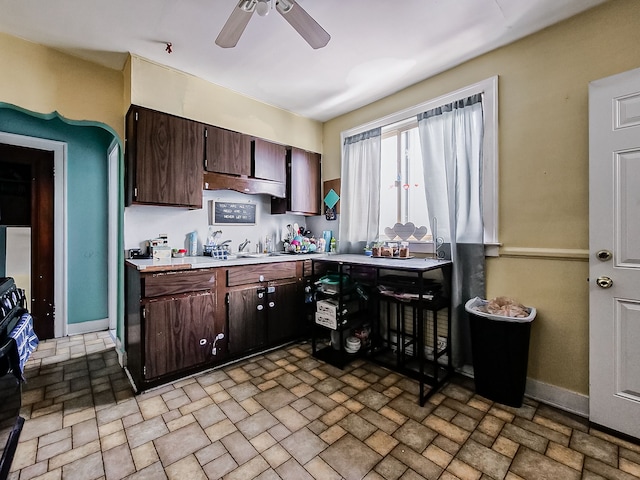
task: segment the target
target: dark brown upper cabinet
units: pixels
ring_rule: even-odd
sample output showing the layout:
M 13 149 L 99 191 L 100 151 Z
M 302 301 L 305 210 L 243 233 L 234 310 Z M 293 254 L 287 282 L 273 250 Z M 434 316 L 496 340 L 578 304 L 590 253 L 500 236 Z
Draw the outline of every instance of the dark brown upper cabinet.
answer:
M 306 151 L 298 148 L 292 147 L 287 153 L 286 199 L 272 198 L 271 213 L 295 213 L 309 216 L 321 214 L 321 154 Z
M 261 139 L 257 138 L 251 142 L 251 154 L 253 176 L 260 179 L 270 180 L 283 183 L 284 184 L 286 180 L 286 147 L 284 146 Z
M 284 199 L 285 193 L 286 165 L 286 147 L 258 138 L 253 139 L 247 135 L 207 126 L 208 133 L 207 140 L 207 164 L 204 176 L 204 188 L 209 190 L 230 189 L 249 194 L 267 194 Z M 215 135 L 212 139 L 212 130 Z
M 251 160 L 251 141 L 250 137 L 244 134 L 212 126 L 205 126 L 206 145 L 205 170 L 209 172 L 241 176 L 250 176 L 252 167 Z
M 202 167 L 204 156 L 204 125 L 190 120 L 132 105 L 127 115 L 126 122 L 126 178 L 127 192 L 126 203 L 179 206 L 194 208 L 202 208 Z

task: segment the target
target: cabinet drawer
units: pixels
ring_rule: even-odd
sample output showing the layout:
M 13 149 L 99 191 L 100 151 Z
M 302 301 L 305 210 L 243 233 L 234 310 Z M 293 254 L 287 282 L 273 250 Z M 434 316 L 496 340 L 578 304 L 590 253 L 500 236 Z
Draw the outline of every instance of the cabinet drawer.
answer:
M 311 260 L 304 260 L 303 263 L 303 275 L 304 277 L 308 277 L 312 276 L 313 267 L 312 262 Z
M 314 275 L 319 276 L 317 275 L 322 275 L 326 274 L 328 270 L 329 264 L 324 262 L 316 262 L 314 265 L 312 260 L 308 259 L 304 260 L 303 275 L 306 277 L 311 277 Z
M 253 265 L 248 265 L 240 267 L 230 268 L 227 271 L 227 286 L 233 286 L 284 279 L 296 277 L 296 262 L 282 262 L 278 263 Z
M 215 287 L 216 281 L 216 269 L 200 269 L 198 270 L 188 270 L 164 272 L 151 274 L 143 275 L 143 297 L 152 297 L 178 294 L 196 291 L 209 290 Z

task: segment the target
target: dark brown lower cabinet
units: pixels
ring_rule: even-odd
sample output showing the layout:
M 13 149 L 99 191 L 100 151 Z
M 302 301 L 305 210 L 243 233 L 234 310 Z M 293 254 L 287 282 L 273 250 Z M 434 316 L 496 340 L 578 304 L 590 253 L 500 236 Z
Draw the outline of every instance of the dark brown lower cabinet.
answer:
M 270 344 L 275 344 L 292 339 L 300 335 L 303 325 L 304 317 L 301 311 L 303 296 L 301 292 L 301 284 L 291 282 L 277 285 L 273 291 L 267 291 L 266 299 L 268 320 L 267 341 Z
M 216 337 L 214 321 L 216 304 L 215 294 L 208 292 L 175 298 L 152 300 L 143 305 L 143 316 L 147 319 L 145 333 L 145 361 L 144 373 L 145 379 L 152 379 L 178 371 L 204 364 L 213 360 L 211 341 Z
M 303 319 L 298 320 L 295 312 L 300 310 L 301 300 L 297 281 L 290 282 L 269 282 L 264 284 L 249 286 L 245 288 L 230 290 L 227 297 L 228 306 L 229 350 L 232 355 L 256 351 L 263 347 L 275 345 L 299 336 L 301 331 L 299 327 Z
M 146 272 L 127 262 L 125 281 L 125 331 L 126 367 L 138 393 L 190 374 L 247 356 L 301 337 L 304 331 L 303 298 L 303 262 L 295 261 L 255 265 L 251 264 L 224 268 L 209 268 Z
M 138 392 L 178 378 L 194 371 L 226 361 L 228 356 L 227 341 L 227 326 L 224 311 L 218 304 L 217 269 L 213 268 L 175 271 L 153 272 L 146 273 L 129 264 L 126 269 L 125 327 L 126 366 Z
M 264 287 L 257 286 L 250 287 L 227 292 L 229 335 L 229 350 L 232 355 L 236 355 L 255 350 L 266 344 L 266 334 L 267 330 L 266 319 L 266 313 L 261 296 L 264 296 Z

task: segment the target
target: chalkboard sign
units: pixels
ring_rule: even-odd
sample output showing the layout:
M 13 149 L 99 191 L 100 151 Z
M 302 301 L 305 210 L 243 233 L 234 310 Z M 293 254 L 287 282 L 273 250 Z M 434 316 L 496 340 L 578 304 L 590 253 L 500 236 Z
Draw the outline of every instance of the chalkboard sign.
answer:
M 250 203 L 226 202 L 220 202 L 216 201 L 214 204 L 214 224 L 255 224 L 256 204 Z

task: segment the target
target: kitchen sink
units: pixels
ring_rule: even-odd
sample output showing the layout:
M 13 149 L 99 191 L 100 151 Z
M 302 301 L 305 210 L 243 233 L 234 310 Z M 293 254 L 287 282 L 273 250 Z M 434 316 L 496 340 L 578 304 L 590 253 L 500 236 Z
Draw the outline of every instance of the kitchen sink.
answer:
M 251 258 L 261 258 L 271 256 L 276 256 L 280 254 L 276 252 L 270 253 L 259 253 L 243 252 L 239 252 L 236 257 Z

